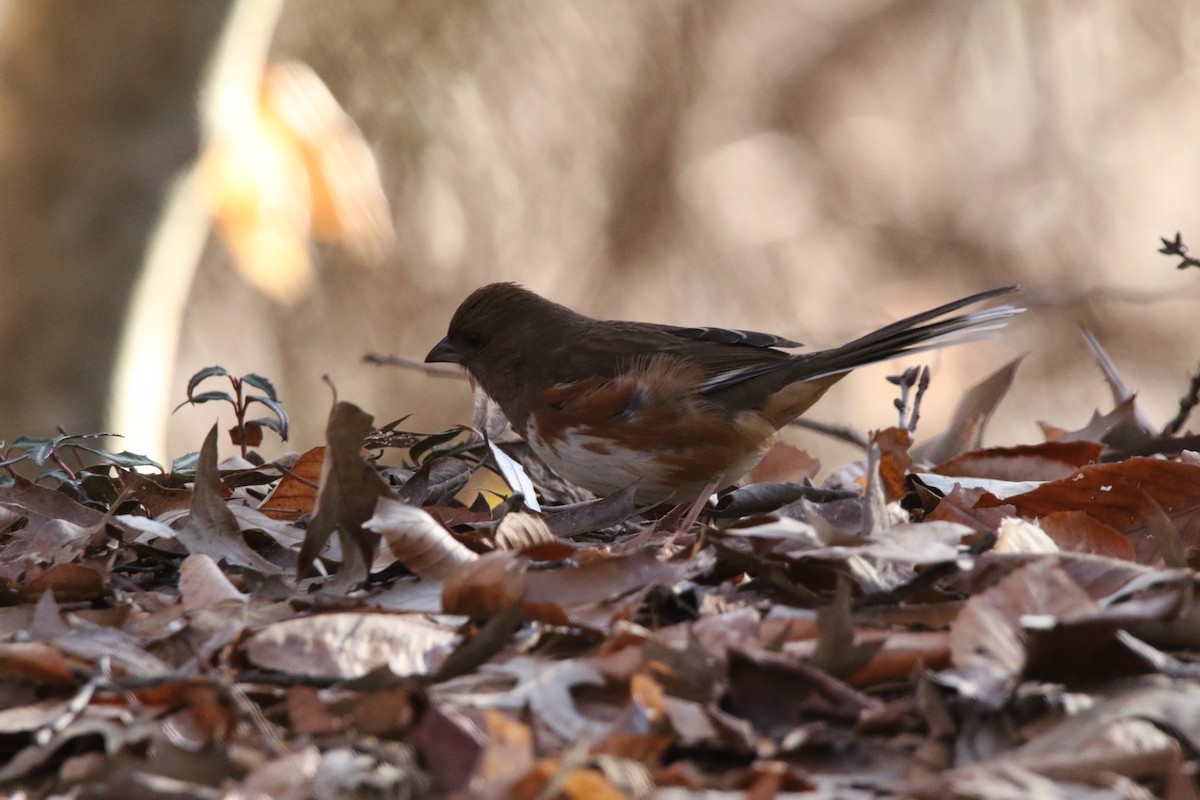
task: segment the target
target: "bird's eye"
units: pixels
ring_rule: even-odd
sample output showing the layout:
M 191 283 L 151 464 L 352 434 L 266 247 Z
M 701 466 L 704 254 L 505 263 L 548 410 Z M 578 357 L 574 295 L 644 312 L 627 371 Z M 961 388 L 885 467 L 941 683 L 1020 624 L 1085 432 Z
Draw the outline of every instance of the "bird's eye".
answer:
M 468 332 L 463 336 L 463 341 L 466 346 L 472 349 L 479 349 L 483 343 L 483 336 L 477 332 Z

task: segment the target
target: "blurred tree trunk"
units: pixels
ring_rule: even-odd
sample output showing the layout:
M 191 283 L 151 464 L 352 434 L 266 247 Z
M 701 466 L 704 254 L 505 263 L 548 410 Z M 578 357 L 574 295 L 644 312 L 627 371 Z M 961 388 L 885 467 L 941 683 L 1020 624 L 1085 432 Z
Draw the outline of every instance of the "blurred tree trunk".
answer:
M 0 287 L 0 439 L 51 433 L 56 425 L 70 432 L 92 432 L 102 427 L 111 368 L 130 294 L 169 182 L 193 159 L 199 142 L 196 97 L 210 55 L 233 0 L 75 2 L 71 0 L 11 3 L 0 18 Z

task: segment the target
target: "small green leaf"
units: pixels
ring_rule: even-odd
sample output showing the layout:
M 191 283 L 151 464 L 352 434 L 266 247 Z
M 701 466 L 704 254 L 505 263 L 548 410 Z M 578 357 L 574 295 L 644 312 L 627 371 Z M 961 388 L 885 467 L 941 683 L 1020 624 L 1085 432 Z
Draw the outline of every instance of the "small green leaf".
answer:
M 110 432 L 95 432 L 83 434 L 63 434 L 55 438 L 56 441 L 65 444 L 69 444 L 79 440 L 85 440 L 107 438 L 124 438 L 122 435 Z
M 270 429 L 280 436 L 281 440 L 287 441 L 287 425 L 274 418 L 260 418 L 247 422 L 247 425 L 252 424 L 256 424 Z
M 242 381 L 266 393 L 271 400 L 278 401 L 277 394 L 271 382 L 266 378 L 254 373 L 250 373 L 241 377 Z
M 461 427 L 456 427 L 442 432 L 428 436 L 411 448 L 409 454 L 415 464 L 420 465 L 424 456 L 432 452 L 435 448 L 452 440 L 461 434 L 465 429 Z
M 21 436 L 13 442 L 13 448 L 21 449 L 25 451 L 29 459 L 40 465 L 46 461 L 53 453 L 58 445 L 64 437 L 60 436 L 49 439 L 38 439 Z
M 67 472 L 56 466 L 54 466 L 38 472 L 35 478 L 35 482 L 39 482 L 45 478 L 52 478 L 65 486 L 75 486 L 75 481 Z
M 215 400 L 225 401 L 232 405 L 235 403 L 234 399 L 229 393 L 221 391 L 211 391 L 191 396 L 173 409 L 173 412 L 186 405 L 193 404 L 191 405 L 199 404 Z
M 83 470 L 79 476 L 79 487 L 90 500 L 106 508 L 116 501 L 120 495 L 119 484 L 112 477 L 89 470 Z
M 99 456 L 106 461 L 114 465 L 131 469 L 144 466 L 153 467 L 162 472 L 163 468 L 159 463 L 145 456 L 127 451 L 116 453 L 102 449 L 83 445 L 71 445 L 76 448 Z
M 288 415 L 282 404 L 275 400 L 265 397 L 257 395 L 249 395 L 245 399 L 247 407 L 251 403 L 256 402 L 265 406 L 278 417 L 282 429 L 277 431 L 283 440 L 287 441 L 287 434 L 289 419 Z
M 199 383 L 210 377 L 219 376 L 229 376 L 230 374 L 226 369 L 220 366 L 211 366 L 202 369 L 191 376 L 188 383 L 186 393 L 187 397 L 191 399 L 195 388 Z
M 199 452 L 191 452 L 177 458 L 172 461 L 171 468 L 171 473 L 189 472 L 193 472 L 198 464 Z

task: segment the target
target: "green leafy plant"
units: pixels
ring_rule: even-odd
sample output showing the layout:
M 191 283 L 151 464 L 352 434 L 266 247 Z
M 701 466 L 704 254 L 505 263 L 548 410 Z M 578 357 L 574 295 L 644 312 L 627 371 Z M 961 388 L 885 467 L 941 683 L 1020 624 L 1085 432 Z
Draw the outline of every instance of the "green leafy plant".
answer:
M 221 366 L 212 366 L 202 369 L 190 377 L 187 387 L 187 399 L 178 405 L 174 411 L 186 405 L 195 405 L 213 401 L 228 402 L 233 409 L 236 422 L 229 432 L 232 442 L 240 447 L 242 457 L 248 457 L 251 448 L 260 446 L 263 436 L 263 428 L 268 428 L 275 432 L 283 441 L 287 441 L 289 418 L 270 381 L 264 377 L 253 373 L 237 377 Z M 206 380 L 221 377 L 228 379 L 233 392 L 217 390 L 196 393 L 197 386 Z M 260 404 L 270 411 L 272 415 L 254 419 L 247 419 L 251 404 Z M 247 387 L 259 390 L 262 394 L 249 394 Z
M 119 491 L 119 481 L 111 474 L 111 466 L 126 469 L 150 467 L 162 472 L 162 466 L 148 457 L 127 451 L 115 453 L 88 442 L 108 437 L 120 438 L 118 434 L 100 432 L 87 434 L 60 434 L 50 438 L 17 437 L 7 448 L 0 442 L 3 455 L 0 459 L 0 486 L 12 485 L 17 479 L 16 465 L 26 461 L 39 467 L 33 481 L 53 480 L 70 492 L 78 502 L 104 505 L 115 500 Z M 100 464 L 86 465 L 87 455 L 100 459 Z

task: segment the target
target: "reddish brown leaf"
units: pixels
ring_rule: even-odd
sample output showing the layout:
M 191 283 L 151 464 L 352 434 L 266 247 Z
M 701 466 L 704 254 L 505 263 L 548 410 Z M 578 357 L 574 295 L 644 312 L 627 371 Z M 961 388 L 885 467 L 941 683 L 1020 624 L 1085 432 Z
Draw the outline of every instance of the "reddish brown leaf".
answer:
M 310 449 L 300 456 L 296 462 L 259 506 L 259 510 L 276 520 L 293 521 L 304 515 L 313 513 L 316 503 L 317 494 L 325 452 L 325 446 L 318 446 Z
M 478 619 L 490 618 L 522 600 L 526 593 L 526 567 L 528 562 L 514 553 L 498 551 L 458 565 L 446 578 L 442 596 L 443 609 L 446 613 L 462 615 Z
M 912 436 L 909 430 L 893 427 L 875 432 L 870 441 L 880 447 L 880 456 L 879 473 L 887 502 L 893 502 L 904 496 L 907 492 L 905 477 L 913 461 L 909 453 L 909 449 L 912 443 Z
M 345 729 L 345 722 L 342 716 L 331 712 L 328 706 L 321 698 L 317 690 L 311 687 L 301 685 L 288 688 L 286 695 L 286 705 L 292 730 L 299 734 L 310 735 L 335 734 Z
M 926 521 L 946 521 L 960 523 L 972 528 L 979 533 L 991 533 L 996 531 L 1001 521 L 1006 517 L 1015 514 L 1015 508 L 1008 505 L 1001 505 L 993 507 L 980 507 L 979 500 L 985 496 L 991 496 L 981 489 L 967 489 L 956 485 L 953 490 L 942 499 L 934 510 L 926 517 Z
M 1026 517 L 1040 517 L 1059 511 L 1080 510 L 1130 537 L 1138 561 L 1151 564 L 1160 558 L 1158 546 L 1146 529 L 1146 496 L 1152 498 L 1175 524 L 1185 547 L 1200 546 L 1200 466 L 1148 458 L 1134 458 L 1125 461 L 1084 467 L 1068 478 L 1045 484 L 1029 492 L 1009 497 L 1003 502 L 1015 506 L 1019 514 Z M 983 497 L 977 505 L 984 507 L 1001 504 L 994 498 Z
M 54 593 L 55 600 L 61 604 L 96 600 L 106 595 L 108 575 L 88 567 L 72 563 L 60 563 L 28 580 L 22 585 L 21 592 L 27 602 L 32 602 L 39 598 L 48 590 Z
M 63 652 L 54 644 L 42 642 L 0 642 L 0 674 L 9 679 L 29 680 L 52 685 L 74 685 L 79 682 Z
M 475 775 L 476 789 L 482 796 L 505 797 L 511 786 L 530 772 L 534 764 L 533 733 L 528 726 L 495 709 L 484 709 L 484 720 L 488 737 L 486 746 L 479 761 Z
M 162 485 L 162 482 L 168 480 L 172 476 L 145 476 L 135 472 L 121 472 L 121 483 L 124 491 L 130 492 L 130 497 L 141 504 L 150 518 L 156 518 L 168 512 L 186 509 L 190 507 L 192 499 L 192 491 L 182 488 L 174 488 Z
M 816 477 L 820 469 L 820 462 L 801 449 L 785 442 L 775 442 L 763 458 L 748 475 L 746 479 L 747 483 L 803 483 Z
M 596 559 L 580 565 L 527 573 L 529 589 L 526 599 L 526 615 L 543 620 L 560 619 L 564 609 L 571 621 L 579 624 L 606 627 L 625 607 L 616 600 L 623 598 L 631 600 L 642 595 L 655 585 L 671 585 L 685 572 L 685 565 L 658 560 L 654 550 L 647 548 L 629 555 Z
M 1074 442 L 1049 442 L 1041 444 L 978 450 L 963 454 L 932 469 L 934 473 L 952 477 L 969 477 L 1016 481 L 1052 481 L 1068 477 L 1081 467 L 1099 460 L 1102 446 L 1094 442 Z
M 1051 513 L 1039 519 L 1039 524 L 1044 532 L 1064 551 L 1088 553 L 1133 561 L 1135 557 L 1134 549 L 1129 539 L 1112 527 L 1097 520 L 1084 511 L 1076 510 Z

